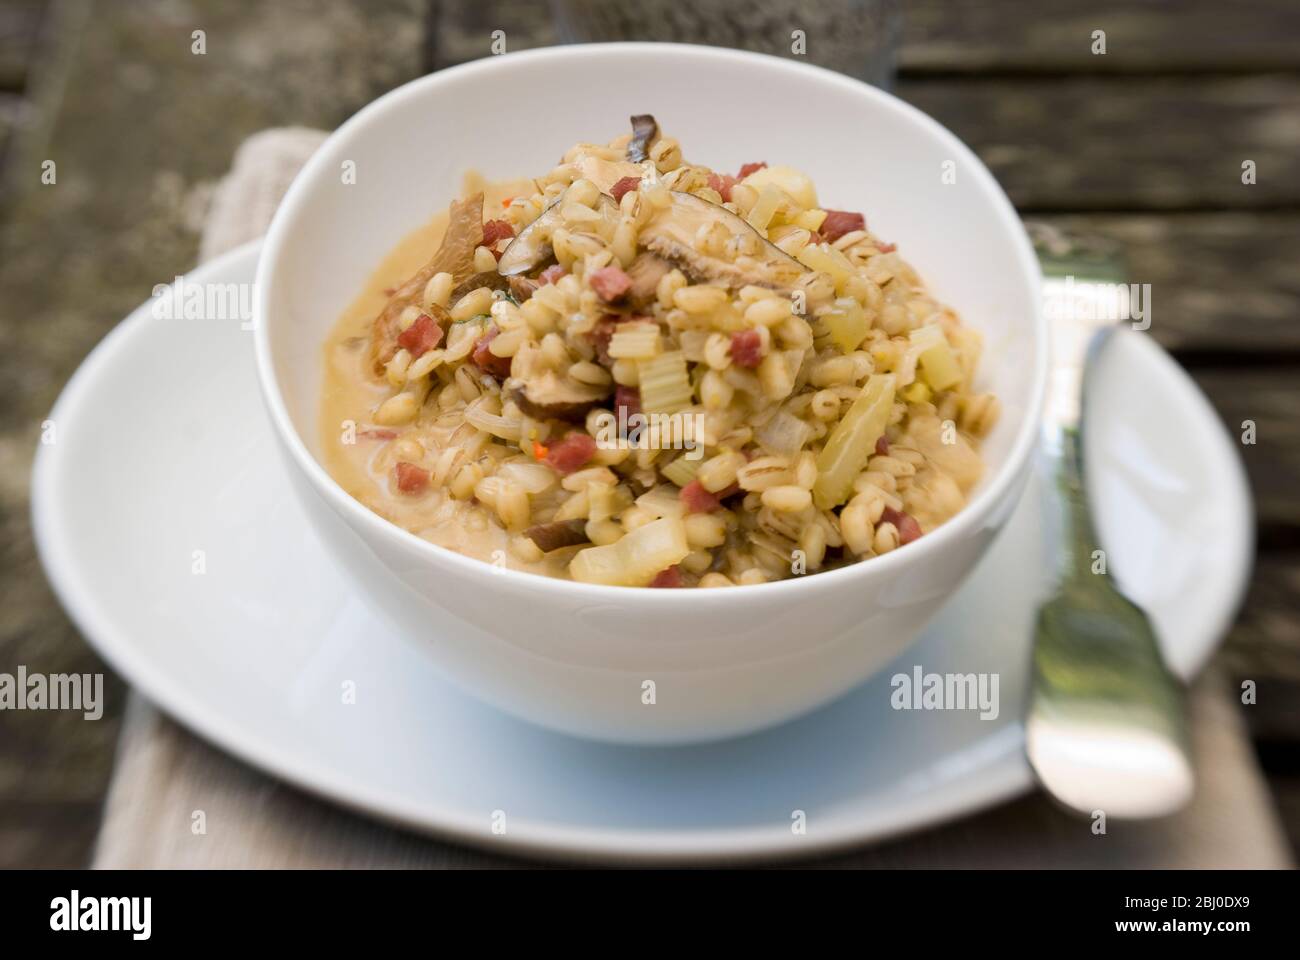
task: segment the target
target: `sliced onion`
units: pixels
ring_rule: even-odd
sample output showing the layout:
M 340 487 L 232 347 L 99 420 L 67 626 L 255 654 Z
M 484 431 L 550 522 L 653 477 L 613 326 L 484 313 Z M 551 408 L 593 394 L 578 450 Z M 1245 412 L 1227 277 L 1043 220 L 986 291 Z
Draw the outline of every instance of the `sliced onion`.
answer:
M 509 419 L 489 412 L 484 408 L 484 400 L 480 399 L 467 407 L 465 411 L 465 420 L 475 427 L 501 439 L 517 442 L 521 436 L 521 421 Z
M 755 438 L 761 445 L 774 454 L 789 457 L 793 457 L 801 450 L 811 437 L 813 429 L 809 424 L 785 411 L 781 411 L 755 431 Z
M 537 463 L 515 461 L 502 464 L 497 471 L 498 475 L 509 479 L 516 483 L 530 495 L 535 495 L 545 492 L 557 483 L 556 473 L 550 467 Z

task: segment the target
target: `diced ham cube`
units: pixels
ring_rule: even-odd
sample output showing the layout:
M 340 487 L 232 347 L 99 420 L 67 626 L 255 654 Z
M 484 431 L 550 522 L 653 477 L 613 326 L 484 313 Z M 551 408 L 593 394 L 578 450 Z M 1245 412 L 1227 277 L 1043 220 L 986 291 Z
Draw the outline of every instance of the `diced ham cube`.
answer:
M 744 164 L 740 169 L 737 175 L 737 179 L 742 180 L 756 172 L 767 167 L 766 162 L 754 162 Z
M 512 238 L 516 235 L 514 228 L 508 221 L 495 219 L 486 222 L 483 227 L 484 236 L 483 245 L 492 248 L 499 241 L 506 238 Z
M 638 189 L 641 178 L 637 176 L 628 176 L 620 179 L 611 187 L 610 194 L 616 202 L 620 202 L 625 194 Z
M 625 419 L 630 419 L 633 415 L 642 413 L 639 389 L 622 385 L 617 385 L 614 402 L 616 415 L 620 415 Z
M 589 280 L 590 285 L 600 298 L 608 303 L 616 302 L 626 295 L 632 284 L 631 278 L 618 266 L 608 266 L 595 271 L 590 275 Z
M 880 253 L 890 253 L 896 251 L 897 247 L 895 243 L 885 243 L 881 244 L 877 244 L 877 248 Z
M 611 339 L 617 325 L 617 319 L 615 315 L 606 315 L 595 325 L 590 334 L 598 362 L 607 368 L 612 366 L 613 359 L 608 352 Z
M 615 325 L 612 321 L 600 321 L 591 333 L 593 344 L 598 363 L 606 367 L 611 367 L 614 362 L 608 351 Z
M 398 436 L 397 432 L 393 430 L 381 428 L 370 428 L 361 430 L 357 432 L 357 436 L 366 439 L 386 441 L 394 439 Z
M 708 181 L 710 187 L 719 193 L 724 202 L 730 202 L 732 199 L 732 187 L 738 182 L 737 179 L 725 174 L 710 174 Z
M 889 452 L 889 442 L 886 436 L 882 434 L 877 440 L 875 446 L 875 452 L 877 455 L 886 456 Z
M 900 545 L 905 545 L 919 538 L 922 534 L 919 524 L 913 517 L 905 512 L 897 511 L 885 506 L 881 516 L 881 521 L 891 523 L 898 529 Z
M 751 369 L 756 368 L 760 365 L 762 358 L 762 336 L 757 330 L 743 330 L 732 334 L 730 352 L 733 361 L 738 366 Z
M 499 334 L 499 330 L 494 324 L 476 343 L 472 353 L 472 360 L 480 369 L 500 379 L 508 377 L 510 373 L 511 363 L 511 358 L 505 357 L 499 357 L 490 352 L 489 344 Z
M 543 461 L 560 473 L 566 475 L 575 471 L 589 462 L 596 452 L 597 446 L 595 439 L 588 434 L 576 431 L 570 433 L 558 442 L 548 445 Z
M 846 234 L 853 231 L 866 229 L 864 216 L 860 213 L 831 210 L 827 210 L 827 216 L 818 230 L 825 242 L 833 243 Z
M 567 270 L 558 264 L 554 264 L 546 268 L 539 274 L 538 279 L 542 285 L 553 284 L 567 274 Z
M 720 507 L 720 501 L 716 496 L 705 489 L 698 480 L 692 480 L 680 490 L 679 497 L 688 513 L 704 513 L 713 511 Z
M 684 582 L 679 568 L 676 564 L 659 572 L 650 583 L 649 586 L 653 588 L 678 588 L 684 586 Z
M 436 347 L 443 337 L 443 329 L 427 314 L 421 314 L 406 330 L 401 332 L 396 338 L 399 346 L 407 349 L 413 358 L 415 358 Z
M 738 484 L 734 484 L 716 493 L 712 493 L 704 488 L 698 480 L 693 480 L 680 490 L 679 497 L 688 513 L 710 512 L 720 508 L 721 502 L 740 491 Z
M 402 492 L 410 494 L 420 492 L 428 486 L 430 476 L 429 471 L 423 469 L 417 465 L 406 461 L 399 461 L 396 465 L 395 470 L 398 489 Z

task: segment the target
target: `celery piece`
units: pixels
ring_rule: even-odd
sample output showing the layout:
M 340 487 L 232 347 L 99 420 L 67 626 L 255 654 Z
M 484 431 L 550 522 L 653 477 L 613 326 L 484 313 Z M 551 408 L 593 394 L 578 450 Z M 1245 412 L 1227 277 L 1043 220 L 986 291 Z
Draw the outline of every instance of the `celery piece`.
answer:
M 856 349 L 867 335 L 870 325 L 864 309 L 858 301 L 851 297 L 843 297 L 835 300 L 831 307 L 822 312 L 819 316 L 825 323 L 832 340 L 847 354 Z
M 672 351 L 638 361 L 639 387 L 643 412 L 669 414 L 678 412 L 691 404 L 693 389 L 683 354 L 679 351 Z
M 784 194 L 777 186 L 766 186 L 761 189 L 755 202 L 747 218 L 748 223 L 756 230 L 762 232 L 766 231 L 777 209 L 785 198 Z
M 818 476 L 813 489 L 815 503 L 819 509 L 830 509 L 846 501 L 852 490 L 853 481 L 866 465 L 887 425 L 895 394 L 895 378 L 893 374 L 874 374 L 869 377 L 860 394 L 845 415 L 832 431 L 817 459 Z
M 791 167 L 783 165 L 776 165 L 759 169 L 741 182 L 759 191 L 769 186 L 774 186 L 792 198 L 801 208 L 810 209 L 819 207 L 813 181 L 805 174 Z
M 815 231 L 819 230 L 826 218 L 827 214 L 826 210 L 816 209 L 806 210 L 794 217 L 791 222 L 798 227 L 811 231 Z
M 659 470 L 663 476 L 679 487 L 685 487 L 693 480 L 700 466 L 704 462 L 702 457 L 691 461 L 683 454 Z
M 578 552 L 570 563 L 569 572 L 576 581 L 611 585 L 641 586 L 650 583 L 659 572 L 681 561 L 690 553 L 682 520 L 676 517 L 666 517 L 640 526 L 610 545 L 589 547 Z
M 612 335 L 608 347 L 608 355 L 614 359 L 647 359 L 656 355 L 660 348 L 660 332 L 657 324 L 637 322 L 620 323 Z
M 950 389 L 963 381 L 963 372 L 940 326 L 936 323 L 919 328 L 911 332 L 910 339 L 913 346 L 918 352 L 920 378 L 935 391 Z
M 837 291 L 842 291 L 854 271 L 853 265 L 842 252 L 825 243 L 811 243 L 796 254 L 796 258 L 807 267 L 813 270 L 826 273 L 831 277 Z

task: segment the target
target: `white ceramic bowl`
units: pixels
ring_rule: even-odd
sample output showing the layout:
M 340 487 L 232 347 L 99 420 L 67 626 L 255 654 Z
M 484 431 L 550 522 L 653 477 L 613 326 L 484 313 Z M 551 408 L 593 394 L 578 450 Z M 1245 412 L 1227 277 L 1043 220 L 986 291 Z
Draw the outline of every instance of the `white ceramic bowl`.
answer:
M 622 742 L 677 743 L 726 737 L 771 725 L 822 705 L 858 684 L 903 650 L 974 565 L 1015 506 L 1027 475 L 1044 393 L 1046 352 L 1036 259 L 1012 206 L 984 166 L 963 144 L 933 120 L 891 96 L 831 72 L 776 58 L 699 46 L 613 44 L 555 48 L 484 59 L 414 81 L 375 101 L 333 134 L 294 182 L 271 227 L 258 270 L 256 349 L 261 387 L 296 490 L 360 590 L 405 634 L 425 645 L 446 674 L 477 696 L 528 720 L 575 735 Z M 374 515 L 342 490 L 316 460 L 323 338 L 385 253 L 452 199 L 467 168 L 499 180 L 543 172 L 575 141 L 602 141 L 626 129 L 629 115 L 649 112 L 691 157 L 725 171 L 756 160 L 791 164 L 812 176 L 824 204 L 864 212 L 876 233 L 894 242 L 938 295 L 987 338 L 980 379 L 1003 401 L 1002 421 L 983 445 L 987 473 L 964 511 L 905 549 L 843 569 L 765 585 L 719 590 L 655 590 L 589 585 L 498 569 L 430 544 Z M 344 184 L 344 162 L 355 162 L 356 183 Z

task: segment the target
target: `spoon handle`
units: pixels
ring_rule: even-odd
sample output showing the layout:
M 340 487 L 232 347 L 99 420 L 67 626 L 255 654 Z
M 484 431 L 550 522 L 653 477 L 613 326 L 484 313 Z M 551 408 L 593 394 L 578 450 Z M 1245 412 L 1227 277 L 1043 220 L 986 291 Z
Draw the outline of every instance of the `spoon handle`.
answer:
M 1095 560 L 1099 548 L 1085 486 L 1083 437 L 1084 429 L 1084 395 L 1087 388 L 1085 372 L 1091 368 L 1117 330 L 1112 324 L 1097 329 L 1083 340 L 1076 359 L 1057 365 L 1057 374 L 1061 389 L 1054 399 L 1044 425 L 1044 448 L 1047 459 L 1052 466 L 1059 493 L 1055 520 L 1059 558 L 1056 572 L 1060 580 L 1097 575 Z
M 1166 668 L 1149 617 L 1117 588 L 1109 573 L 1092 521 L 1085 484 L 1084 411 L 1086 376 L 1116 328 L 1108 326 L 1083 339 L 1076 355 L 1057 367 L 1058 385 L 1070 391 L 1058 393 L 1046 425 L 1045 447 L 1059 490 L 1056 519 L 1060 554 L 1057 593 L 1040 608 L 1036 625 L 1030 705 L 1026 723 L 1027 753 L 1041 784 L 1063 804 L 1086 813 L 1105 812 L 1121 817 L 1148 817 L 1171 813 L 1190 798 L 1193 780 L 1186 735 L 1181 686 Z

